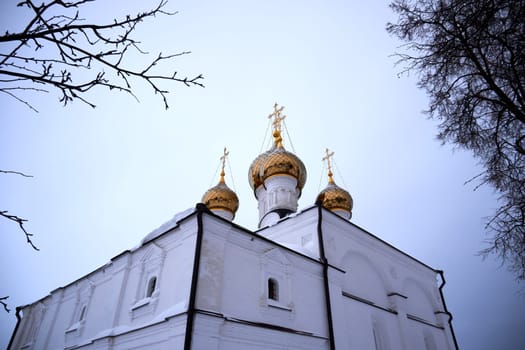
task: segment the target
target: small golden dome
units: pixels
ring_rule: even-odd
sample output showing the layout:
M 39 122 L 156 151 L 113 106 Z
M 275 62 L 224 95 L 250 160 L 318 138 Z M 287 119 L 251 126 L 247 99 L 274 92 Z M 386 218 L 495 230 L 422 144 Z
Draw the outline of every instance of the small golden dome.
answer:
M 234 216 L 239 206 L 239 201 L 237 196 L 235 192 L 228 187 L 225 183 L 223 178 L 221 176 L 221 181 L 215 186 L 209 189 L 203 196 L 201 201 L 206 205 L 208 209 L 212 210 L 225 210 L 230 212 Z
M 328 169 L 328 184 L 326 188 L 320 192 L 317 198 L 317 202 L 330 211 L 339 212 L 343 211 L 349 214 L 344 216 L 350 219 L 352 215 L 353 204 L 353 200 L 349 192 L 336 185 L 333 179 L 332 167 L 331 162 L 331 158 L 334 154 L 334 152 L 330 152 L 328 148 L 326 150 L 326 156 L 321 160 L 327 161 Z
M 322 206 L 329 210 L 334 211 L 341 210 L 349 212 L 351 214 L 353 207 L 353 200 L 350 194 L 345 190 L 336 185 L 334 182 L 328 184 L 328 186 L 324 190 L 320 192 L 316 200 L 321 203 Z
M 236 193 L 227 186 L 224 179 L 225 173 L 224 171 L 226 158 L 229 153 L 225 147 L 224 149 L 224 153 L 221 158 L 222 166 L 219 183 L 215 186 L 209 189 L 203 196 L 201 202 L 205 204 L 209 210 L 214 211 L 226 211 L 232 214 L 231 218 L 228 219 L 233 219 L 237 210 L 239 206 L 239 201 Z

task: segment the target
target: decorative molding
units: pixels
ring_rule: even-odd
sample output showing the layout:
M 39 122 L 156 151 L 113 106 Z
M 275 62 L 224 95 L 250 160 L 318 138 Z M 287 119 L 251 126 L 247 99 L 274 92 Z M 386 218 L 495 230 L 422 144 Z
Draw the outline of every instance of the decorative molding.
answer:
M 439 329 L 444 330 L 444 327 L 441 325 L 435 324 L 429 321 L 415 315 L 410 314 L 406 314 L 407 318 L 414 321 L 430 326 Z
M 139 318 L 145 315 L 152 314 L 155 310 L 157 305 L 160 292 L 160 287 L 162 282 L 161 273 L 164 266 L 166 255 L 166 251 L 152 241 L 150 241 L 147 246 L 140 260 L 140 277 L 137 287 L 135 300 L 133 301 L 129 311 L 131 319 Z M 156 282 L 155 289 L 151 296 L 147 296 L 148 283 L 152 278 L 156 278 Z
M 342 295 L 346 297 L 362 303 L 373 307 L 393 314 L 399 314 L 396 310 L 378 305 L 372 301 L 365 298 L 359 297 L 350 293 L 343 291 L 342 290 Z
M 404 299 L 407 299 L 408 297 L 397 292 L 391 292 L 386 295 L 389 297 L 396 296 L 400 297 Z

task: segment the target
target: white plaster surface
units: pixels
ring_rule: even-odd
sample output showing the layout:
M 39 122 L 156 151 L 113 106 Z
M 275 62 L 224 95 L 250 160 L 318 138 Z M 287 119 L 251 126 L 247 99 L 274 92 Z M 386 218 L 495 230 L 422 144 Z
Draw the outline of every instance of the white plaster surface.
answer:
M 439 292 L 438 273 L 430 267 L 398 250 L 339 216 L 324 209 L 313 206 L 254 233 L 235 225 L 219 216 L 203 213 L 202 239 L 191 349 L 329 349 L 330 332 L 328 323 L 324 268 L 321 257 L 320 233 L 327 263 L 327 279 L 336 349 L 352 349 L 393 350 L 398 349 L 453 350 L 452 337 Z M 41 299 L 23 308 L 23 315 L 11 349 L 180 349 L 184 345 L 198 227 L 197 212 L 192 209 L 181 213 L 145 237 L 141 245 L 114 258 L 104 266 Z M 271 300 L 268 288 L 269 278 L 277 284 L 277 297 Z M 153 276 L 157 279 L 155 291 L 147 296 L 147 284 Z

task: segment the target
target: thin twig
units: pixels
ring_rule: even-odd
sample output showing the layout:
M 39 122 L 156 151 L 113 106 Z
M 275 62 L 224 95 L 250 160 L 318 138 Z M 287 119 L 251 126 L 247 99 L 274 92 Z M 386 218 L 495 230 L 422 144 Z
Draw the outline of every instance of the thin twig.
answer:
M 1 297 L 0 299 L 0 303 L 4 308 L 4 310 L 8 313 L 10 312 L 10 308 L 9 310 L 7 303 L 4 301 L 6 300 L 10 297 L 8 296 L 4 296 L 6 297 Z
M 11 214 L 8 214 L 8 211 L 0 211 L 0 216 L 2 216 L 9 220 L 10 220 L 17 223 L 22 231 L 23 231 L 26 237 L 27 243 L 31 245 L 31 246 L 34 250 L 39 251 L 39 250 L 34 244 L 30 238 L 34 235 L 30 233 L 29 233 L 24 226 L 24 223 L 28 221 L 27 220 Z
M 34 176 L 26 174 L 18 171 L 4 170 L 0 170 L 0 173 L 11 174 L 13 174 L 20 175 L 20 176 L 32 178 Z

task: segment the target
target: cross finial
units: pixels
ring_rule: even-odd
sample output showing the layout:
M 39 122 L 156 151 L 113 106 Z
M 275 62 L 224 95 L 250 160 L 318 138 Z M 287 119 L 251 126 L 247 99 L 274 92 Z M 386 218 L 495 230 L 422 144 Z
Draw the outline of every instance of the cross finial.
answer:
M 282 147 L 281 127 L 281 123 L 286 117 L 282 112 L 285 106 L 281 106 L 279 109 L 277 103 L 275 103 L 274 106 L 274 110 L 268 117 L 269 119 L 274 118 L 273 123 L 273 134 L 275 145 L 278 147 Z
M 331 158 L 332 158 L 334 154 L 333 150 L 331 153 L 330 151 L 327 147 L 325 150 L 325 157 L 322 158 L 322 161 L 327 161 L 328 175 L 328 180 L 329 184 L 334 184 L 332 169 L 331 162 Z
M 220 176 L 220 183 L 225 183 L 224 177 L 225 175 L 225 170 L 224 172 L 226 159 L 229 154 L 229 152 L 226 147 L 224 147 L 223 154 L 220 158 L 222 164 Z

